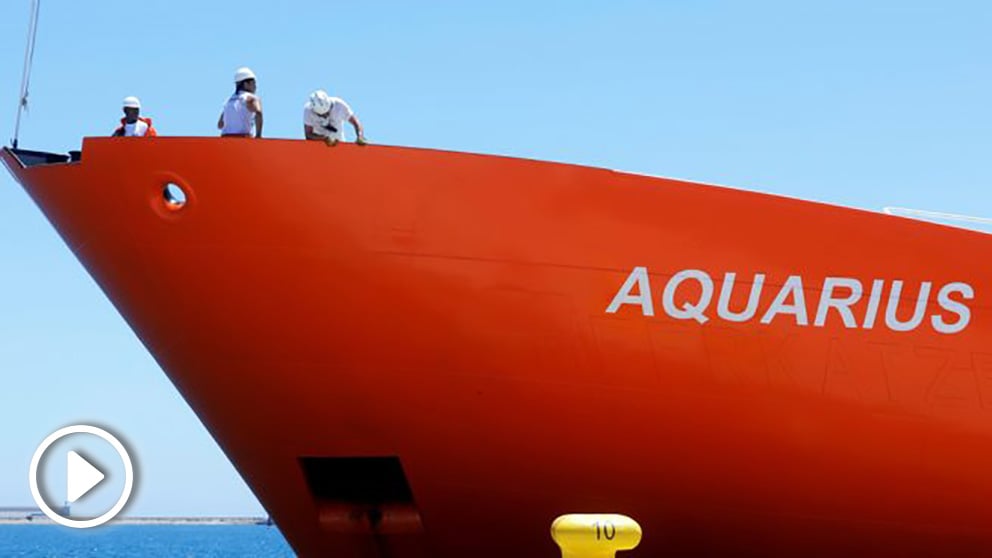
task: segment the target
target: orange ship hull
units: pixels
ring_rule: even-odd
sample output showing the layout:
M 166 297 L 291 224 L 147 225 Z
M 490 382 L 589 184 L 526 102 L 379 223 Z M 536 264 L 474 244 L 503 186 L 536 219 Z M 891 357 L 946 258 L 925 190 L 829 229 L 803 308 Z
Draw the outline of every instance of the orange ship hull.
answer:
M 23 166 L 9 149 L 2 158 L 135 331 L 236 466 L 298 553 L 304 556 L 377 557 L 556 556 L 547 528 L 557 515 L 576 512 L 620 512 L 638 520 L 646 535 L 633 556 L 885 556 L 988 555 L 992 548 L 992 320 L 988 235 L 854 210 L 731 189 L 560 164 L 424 150 L 269 140 L 159 138 L 85 140 L 82 163 Z M 181 209 L 162 198 L 166 183 L 180 185 L 188 199 Z

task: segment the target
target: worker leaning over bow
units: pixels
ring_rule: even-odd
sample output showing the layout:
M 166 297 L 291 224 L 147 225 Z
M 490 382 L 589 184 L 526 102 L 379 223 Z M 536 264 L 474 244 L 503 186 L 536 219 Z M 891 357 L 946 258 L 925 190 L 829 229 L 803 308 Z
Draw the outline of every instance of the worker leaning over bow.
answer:
M 344 141 L 344 123 L 349 122 L 354 128 L 357 136 L 356 143 L 363 146 L 367 143 L 362 125 L 348 104 L 343 99 L 329 96 L 324 90 L 317 90 L 312 93 L 304 107 L 303 121 L 306 140 L 323 140 L 330 146 L 336 145 L 340 141 Z
M 114 132 L 111 136 L 118 137 L 153 137 L 158 135 L 152 124 L 152 119 L 140 116 L 141 105 L 138 97 L 128 96 L 123 101 L 123 107 L 124 117 L 120 120 L 121 124 Z
M 257 89 L 256 77 L 252 70 L 246 67 L 241 67 L 235 73 L 235 91 L 225 104 L 217 124 L 222 136 L 245 137 L 252 137 L 261 138 L 263 126 L 262 104 L 260 99 L 255 93 Z

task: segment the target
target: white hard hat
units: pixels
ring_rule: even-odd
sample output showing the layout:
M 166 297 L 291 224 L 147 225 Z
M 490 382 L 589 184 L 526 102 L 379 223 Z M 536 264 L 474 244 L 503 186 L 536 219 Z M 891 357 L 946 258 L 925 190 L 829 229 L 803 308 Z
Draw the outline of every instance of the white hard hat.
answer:
M 131 108 L 140 109 L 141 105 L 139 99 L 133 96 L 128 96 L 123 99 L 123 108 Z
M 319 115 L 325 115 L 331 110 L 332 102 L 329 95 L 323 90 L 316 90 L 311 94 L 309 100 L 312 111 Z
M 245 80 L 252 79 L 256 79 L 255 75 L 251 69 L 247 67 L 242 67 L 237 69 L 235 75 L 234 80 L 235 84 Z

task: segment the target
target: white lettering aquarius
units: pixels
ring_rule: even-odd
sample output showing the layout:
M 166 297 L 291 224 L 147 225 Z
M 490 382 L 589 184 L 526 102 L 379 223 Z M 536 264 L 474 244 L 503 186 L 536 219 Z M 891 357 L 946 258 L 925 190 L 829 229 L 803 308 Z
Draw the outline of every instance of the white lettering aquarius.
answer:
M 897 280 L 893 282 L 886 310 L 885 317 L 886 325 L 894 331 L 910 331 L 919 326 L 923 319 L 931 288 L 931 282 L 923 282 L 921 285 L 912 317 L 909 321 L 903 322 L 897 317 L 899 304 L 903 286 L 903 281 Z
M 710 273 L 697 269 L 682 270 L 673 274 L 661 292 L 664 316 L 655 317 L 654 300 L 648 267 L 638 266 L 631 271 L 606 308 L 607 313 L 616 315 L 624 305 L 638 306 L 642 316 L 657 319 L 692 320 L 704 325 L 714 317 L 725 322 L 739 324 L 754 323 L 760 309 L 765 309 L 757 323 L 763 326 L 780 327 L 787 324 L 779 316 L 792 316 L 794 326 L 827 328 L 839 318 L 845 329 L 875 329 L 887 282 L 889 290 L 884 311 L 884 327 L 897 332 L 916 331 L 926 321 L 928 305 L 940 307 L 927 321 L 934 331 L 943 334 L 955 334 L 964 331 L 971 323 L 972 309 L 968 302 L 975 299 L 974 287 L 964 282 L 950 282 L 936 290 L 932 281 L 922 281 L 914 299 L 903 299 L 905 282 L 901 280 L 872 279 L 869 294 L 865 297 L 865 280 L 849 277 L 824 277 L 820 289 L 805 287 L 809 282 L 799 275 L 789 275 L 777 291 L 763 288 L 770 283 L 766 273 L 754 274 L 743 309 L 738 301 L 735 309 L 730 309 L 737 283 L 737 272 L 724 272 L 719 291 L 715 316 L 707 315 L 717 288 Z M 813 296 L 820 290 L 814 318 L 810 325 L 807 295 Z M 685 286 L 695 299 L 676 304 L 679 289 Z M 913 304 L 912 314 L 907 321 L 900 318 L 900 303 L 904 305 Z M 698 289 L 683 285 L 688 282 L 698 283 Z M 931 295 L 937 290 L 936 301 L 931 301 Z M 770 302 L 765 302 L 772 292 L 776 292 Z
M 805 300 L 802 281 L 801 277 L 793 275 L 789 277 L 779 292 L 769 308 L 761 319 L 761 323 L 769 325 L 777 314 L 789 314 L 794 315 L 797 325 L 808 325 L 808 317 Z M 793 304 L 785 304 L 790 295 L 793 297 Z
M 606 313 L 616 313 L 623 304 L 636 304 L 641 306 L 643 316 L 654 316 L 654 309 L 648 273 L 646 267 L 636 267 L 630 274 L 607 308 Z M 638 291 L 638 295 L 632 295 L 631 292 L 636 284 Z
M 729 306 L 733 291 L 736 275 L 733 271 L 725 274 L 719 297 L 717 310 L 718 316 L 728 321 L 735 322 L 745 322 L 753 318 L 757 310 L 765 278 L 765 274 L 756 274 L 754 278 L 746 306 L 743 312 L 735 312 L 730 310 Z
M 663 306 L 668 315 L 677 319 L 693 319 L 700 323 L 705 323 L 709 319 L 704 313 L 711 301 L 714 288 L 712 280 L 707 273 L 697 270 L 684 270 L 673 276 L 666 286 L 663 295 Z M 674 301 L 676 289 L 685 280 L 695 280 L 699 282 L 702 288 L 702 293 L 696 304 L 686 303 L 681 308 L 677 308 Z

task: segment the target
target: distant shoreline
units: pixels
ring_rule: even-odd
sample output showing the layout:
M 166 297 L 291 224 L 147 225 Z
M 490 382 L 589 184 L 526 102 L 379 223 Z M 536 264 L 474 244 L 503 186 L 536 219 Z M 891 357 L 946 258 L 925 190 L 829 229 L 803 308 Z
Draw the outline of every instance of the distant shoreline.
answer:
M 257 525 L 264 526 L 272 524 L 266 517 L 221 517 L 122 517 L 111 520 L 107 525 Z M 35 517 L 31 519 L 23 518 L 0 518 L 0 525 L 56 525 L 47 517 Z

